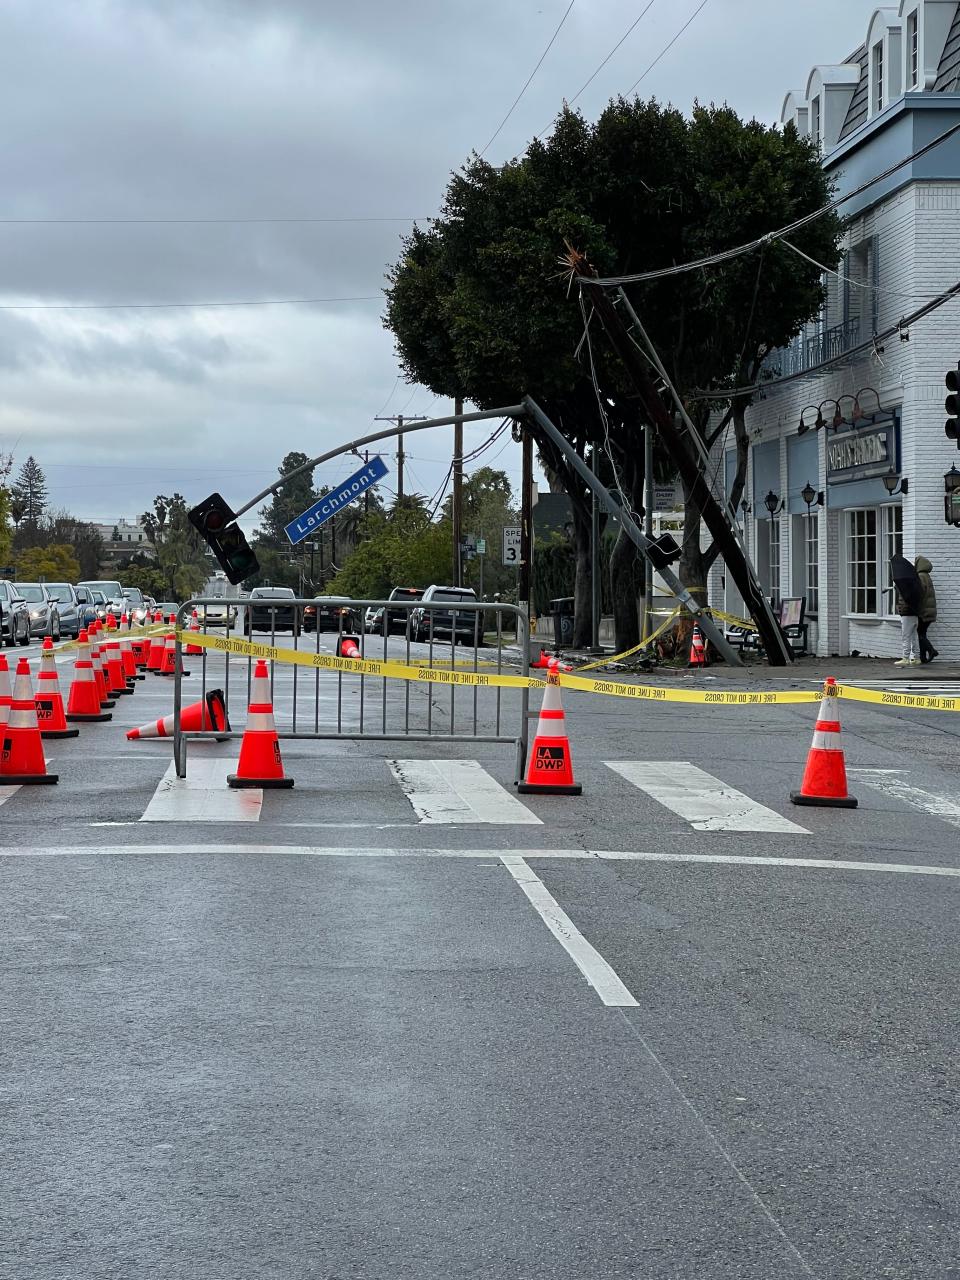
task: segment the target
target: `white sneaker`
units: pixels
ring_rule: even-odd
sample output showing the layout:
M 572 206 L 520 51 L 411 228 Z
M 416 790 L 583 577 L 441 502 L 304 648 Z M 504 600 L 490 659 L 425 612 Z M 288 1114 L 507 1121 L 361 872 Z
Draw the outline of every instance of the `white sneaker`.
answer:
M 892 664 L 898 667 L 902 667 L 910 665 L 911 660 L 907 658 L 902 658 L 896 661 Z
M 907 665 L 922 665 L 919 658 L 910 658 Z

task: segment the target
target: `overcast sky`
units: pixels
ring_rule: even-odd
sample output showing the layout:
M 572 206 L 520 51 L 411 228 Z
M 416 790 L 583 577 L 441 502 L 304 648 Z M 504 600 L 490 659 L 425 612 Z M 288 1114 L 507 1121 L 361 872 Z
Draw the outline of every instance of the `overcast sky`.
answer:
M 434 215 L 451 170 L 489 142 L 553 35 L 570 0 L 91 0 L 5 0 L 0 8 L 2 173 L 0 201 L 0 445 L 20 463 L 32 452 L 47 474 L 51 503 L 88 519 L 136 517 L 158 492 L 182 491 L 191 502 L 218 488 L 238 506 L 273 479 L 282 454 L 297 448 L 312 456 L 370 430 L 376 413 L 441 415 L 451 406 L 399 381 L 391 337 L 381 326 L 383 280 L 410 220 Z M 775 122 L 786 90 L 803 85 L 814 62 L 840 61 L 863 40 L 874 5 L 864 0 L 709 0 L 637 89 L 688 110 L 694 99 L 728 102 L 742 114 Z M 648 0 L 576 0 L 527 91 L 486 153 L 495 164 L 515 155 L 583 85 L 646 6 Z M 629 90 L 698 7 L 700 0 L 656 0 L 575 104 L 592 119 L 611 95 Z M 407 489 L 432 494 L 443 480 L 451 446 L 450 429 L 410 437 Z M 178 303 L 291 299 L 364 299 L 299 306 L 63 310 L 99 303 Z M 516 475 L 518 449 L 502 440 L 483 457 Z M 329 222 L 144 222 L 143 220 L 331 218 Z M 343 461 L 317 474 L 330 483 L 353 469 Z M 466 431 L 468 446 L 490 434 L 479 426 Z

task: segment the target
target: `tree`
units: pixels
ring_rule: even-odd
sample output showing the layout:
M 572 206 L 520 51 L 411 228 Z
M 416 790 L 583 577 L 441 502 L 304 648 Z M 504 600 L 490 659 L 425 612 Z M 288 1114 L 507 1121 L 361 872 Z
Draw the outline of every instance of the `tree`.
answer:
M 313 504 L 317 496 L 313 484 L 313 468 L 288 481 L 272 495 L 270 502 L 260 512 L 261 524 L 256 536 L 258 541 L 270 542 L 274 545 L 290 545 L 285 533 L 286 526 L 294 520 Z M 281 477 L 286 476 L 308 461 L 307 455 L 301 452 L 293 451 L 284 457 L 278 470 Z
M 154 565 L 136 564 L 132 562 L 116 570 L 116 577 L 123 587 L 136 587 L 144 594 L 150 596 L 159 601 L 168 598 L 168 582 L 163 572 Z
M 517 523 L 519 516 L 513 501 L 512 487 L 505 472 L 485 466 L 479 468 L 464 481 L 462 489 L 462 528 L 465 534 L 485 539 L 487 546 L 484 564 L 484 594 L 489 597 L 496 593 L 507 594 L 516 589 L 516 571 L 503 566 L 500 561 L 502 529 Z M 463 561 L 463 583 L 479 591 L 480 581 L 480 566 L 478 558 Z M 444 515 L 452 521 L 452 495 L 444 504 Z
M 182 495 L 176 493 L 169 497 L 160 494 L 155 498 L 153 510 L 142 515 L 141 522 L 157 558 L 157 567 L 166 586 L 165 594 L 171 599 L 184 600 L 199 592 L 210 577 L 211 565 L 203 539 L 189 522 L 186 503 Z
M 11 492 L 15 510 L 19 516 L 17 524 L 22 522 L 35 529 L 39 526 L 47 502 L 47 492 L 44 472 L 31 454 L 21 467 Z
M 67 544 L 52 544 L 45 547 L 33 547 L 20 552 L 17 557 L 17 574 L 19 579 L 25 581 L 39 581 L 37 580 L 75 582 L 81 577 L 80 566 L 71 546 Z
M 463 394 L 484 409 L 515 402 L 524 391 L 535 397 L 582 457 L 595 445 L 629 509 L 642 511 L 644 480 L 642 430 L 649 425 L 630 381 L 595 325 L 590 307 L 567 296 L 571 285 L 558 278 L 558 260 L 572 245 L 605 277 L 671 266 L 755 240 L 827 204 L 831 189 L 814 146 L 789 125 L 781 131 L 741 120 L 730 108 L 696 107 L 690 119 L 655 102 L 613 100 L 594 125 L 564 108 L 548 141 L 533 141 L 524 156 L 497 170 L 475 155 L 449 184 L 441 217 L 426 231 L 415 227 L 388 279 L 385 323 L 394 333 L 406 377 L 444 396 Z M 820 270 L 773 242 L 712 269 L 652 281 L 632 291 L 634 304 L 682 397 L 691 404 L 696 428 L 708 445 L 733 424 L 738 446 L 738 488 L 743 490 L 748 442 L 743 418 L 751 396 L 735 398 L 714 418 L 693 394 L 753 383 L 764 355 L 787 342 L 824 302 Z M 534 430 L 543 461 L 571 496 L 576 558 L 576 644 L 588 639 L 590 506 L 587 491 L 560 454 Z M 830 269 L 839 261 L 840 221 L 831 213 L 794 232 L 791 242 Z M 636 617 L 636 556 L 624 542 L 615 553 L 613 573 L 619 596 L 617 644 Z M 703 590 L 710 554 L 699 555 L 699 510 L 690 499 L 681 573 L 689 587 Z
M 423 587 L 448 581 L 452 530 L 449 521 L 430 522 L 427 511 L 408 504 L 409 495 L 388 517 L 379 513 L 366 517 L 362 531 L 362 539 L 329 585 L 330 592 L 360 599 L 385 599 L 396 585 Z

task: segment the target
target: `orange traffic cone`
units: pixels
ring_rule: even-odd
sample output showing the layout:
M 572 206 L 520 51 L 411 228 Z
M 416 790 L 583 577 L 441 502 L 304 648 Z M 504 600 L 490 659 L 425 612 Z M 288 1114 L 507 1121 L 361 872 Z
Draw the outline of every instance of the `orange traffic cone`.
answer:
M 362 654 L 360 648 L 360 637 L 344 634 L 339 637 L 337 647 L 337 652 L 336 656 L 357 659 L 362 659 Z
M 163 676 L 171 676 L 176 674 L 176 633 L 172 631 L 165 634 L 164 647 L 161 660 L 161 664 L 156 670 L 156 674 Z M 182 669 L 180 673 L 184 676 L 190 676 L 190 671 Z
M 116 619 L 112 613 L 107 612 L 105 626 L 107 631 L 117 630 L 118 625 Z
M 215 730 L 219 733 L 230 733 L 230 728 L 222 689 L 208 692 L 205 698 L 181 710 L 181 731 L 188 732 Z M 127 740 L 172 736 L 174 728 L 174 715 L 168 716 L 127 731 Z
M 117 695 L 130 695 L 133 691 L 127 684 L 124 674 L 119 641 L 111 640 L 105 644 L 106 658 L 105 675 L 110 696 Z
M 203 655 L 204 651 L 203 647 L 190 641 L 185 648 L 185 653 L 190 656 Z M 192 633 L 199 633 L 201 630 L 197 610 L 193 609 L 189 629 Z
M 105 656 L 103 649 L 97 638 L 91 646 L 91 659 L 98 696 L 101 707 L 112 708 L 116 705 L 116 700 L 109 697 Z
M 119 648 L 123 674 L 128 686 L 134 682 L 144 678 L 138 674 L 133 648 L 128 633 L 130 627 L 121 625 Z
M 688 664 L 688 667 L 703 667 L 707 666 L 706 651 L 702 635 L 698 625 L 694 624 L 691 639 L 691 645 Z
M 81 631 L 78 641 L 78 656 L 75 666 L 75 672 L 69 695 L 66 716 L 67 721 L 84 722 L 104 722 L 112 719 L 112 713 L 101 711 L 101 704 L 98 692 L 87 632 Z
M 146 667 L 149 672 L 157 673 L 162 665 L 165 648 L 165 636 L 161 634 L 154 634 L 151 639 Z M 154 620 L 155 624 L 162 622 L 162 617 L 158 609 Z
M 841 728 L 839 716 L 839 702 L 835 693 L 836 679 L 828 678 L 825 683 L 824 697 L 820 705 L 811 748 L 809 752 L 800 791 L 790 793 L 790 799 L 793 804 L 801 806 L 855 808 L 859 802 L 848 794 L 844 755 L 841 743 Z
M 548 793 L 568 795 L 582 795 L 582 787 L 574 782 L 571 751 L 565 728 L 565 719 L 562 707 L 558 669 L 559 661 L 550 658 L 545 691 L 536 734 L 531 752 L 525 781 L 518 784 L 518 791 L 522 793 Z
M 35 695 L 36 712 L 42 738 L 67 738 L 79 736 L 79 729 L 70 729 L 66 723 L 63 700 L 60 688 L 52 639 L 47 637 L 43 644 L 37 691 Z
M 0 726 L 6 725 L 8 721 L 10 708 L 12 704 L 12 692 L 6 655 L 0 652 Z
M 26 659 L 20 659 L 17 668 L 9 719 L 2 731 L 2 751 L 0 755 L 0 785 L 28 785 L 51 784 L 58 782 L 58 774 L 48 774 L 38 725 L 29 665 Z
M 292 788 L 295 780 L 285 777 L 270 695 L 270 684 L 266 662 L 258 660 L 253 677 L 247 724 L 242 741 L 237 773 L 227 777 L 228 785 L 232 788 Z

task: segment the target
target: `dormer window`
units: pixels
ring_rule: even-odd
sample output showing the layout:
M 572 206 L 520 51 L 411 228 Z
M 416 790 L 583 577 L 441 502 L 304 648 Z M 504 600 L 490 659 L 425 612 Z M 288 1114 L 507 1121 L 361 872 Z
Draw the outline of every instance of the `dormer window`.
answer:
M 908 88 L 913 89 L 917 88 L 919 83 L 919 42 L 918 13 L 915 9 L 908 17 L 907 24 L 907 56 Z
M 873 112 L 876 113 L 882 110 L 884 103 L 883 93 L 884 89 L 883 79 L 884 73 L 883 42 L 879 42 L 874 46 L 872 55 L 873 67 Z

